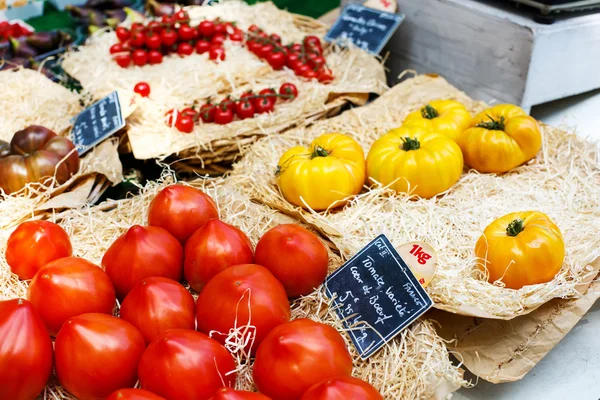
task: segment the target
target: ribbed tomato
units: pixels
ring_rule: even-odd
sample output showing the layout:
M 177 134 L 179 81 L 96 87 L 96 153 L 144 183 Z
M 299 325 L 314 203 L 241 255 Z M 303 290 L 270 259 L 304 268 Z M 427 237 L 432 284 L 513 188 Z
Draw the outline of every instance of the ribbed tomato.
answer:
M 0 399 L 21 400 L 31 400 L 35 398 L 43 391 L 52 371 L 52 342 L 44 325 L 31 303 L 23 299 L 0 301 Z
M 381 394 L 373 386 L 366 382 L 350 376 L 343 376 L 325 380 L 311 387 L 301 398 L 301 400 L 347 400 L 352 399 L 359 400 L 383 400 Z
M 170 279 L 161 277 L 150 277 L 142 280 L 136 284 L 126 297 L 121 305 L 120 312 L 121 318 L 133 324 L 142 334 L 147 343 L 152 342 L 163 332 L 169 329 L 195 329 L 195 308 L 194 299 L 190 293 L 179 283 Z
M 216 392 L 214 396 L 208 400 L 271 400 L 270 398 L 262 394 L 254 392 L 242 391 L 237 391 L 233 389 L 229 388 L 223 387 Z
M 207 334 L 212 332 L 212 338 L 224 343 L 232 329 L 253 326 L 246 333 L 243 328 L 239 336 L 243 336 L 244 342 L 249 336 L 254 338 L 248 342 L 247 350 L 255 350 L 274 327 L 289 321 L 291 312 L 290 307 L 285 290 L 280 282 L 265 268 L 259 265 L 249 264 L 243 264 L 230 267 L 213 277 L 206 285 L 200 294 L 196 303 L 197 312 L 198 330 Z
M 166 400 L 165 398 L 157 395 L 149 391 L 142 389 L 137 389 L 130 388 L 126 389 L 121 389 L 114 392 L 105 400 Z
M 99 313 L 112 314 L 116 300 L 114 288 L 107 274 L 100 268 L 92 263 L 81 258 L 73 257 L 65 257 L 46 264 L 34 277 L 28 289 L 28 299 L 35 307 L 51 335 L 56 335 L 64 323 L 69 319 L 75 316 L 87 313 Z
M 103 400 L 116 390 L 134 386 L 137 380 L 137 366 L 145 348 L 145 342 L 140 332 L 131 324 L 121 319 L 104 314 L 93 313 L 76 316 L 65 323 L 57 335 L 55 343 L 56 371 L 59 382 L 68 391 L 81 400 Z
M 186 280 L 194 290 L 200 292 L 206 283 L 219 272 L 233 265 L 252 263 L 254 257 L 252 245 L 249 239 L 242 231 L 235 227 L 219 220 L 212 219 L 194 233 L 186 243 L 185 248 L 184 274 Z
M 116 290 L 117 296 L 121 301 L 139 280 L 149 277 L 160 276 L 180 281 L 182 276 L 183 250 L 179 241 L 163 228 L 151 226 L 147 228 L 137 225 L 132 227 L 112 244 L 105 254 L 102 260 L 102 266 L 109 276 Z
M 225 386 L 230 387 L 234 385 L 236 378 L 236 363 L 228 350 L 216 341 L 201 333 L 190 330 L 172 329 L 161 334 L 158 339 L 151 343 L 143 354 L 138 367 L 139 378 L 143 388 L 164 397 L 168 400 L 206 400 L 213 396 L 219 388 Z
M 149 209 L 148 224 L 151 226 L 158 226 L 167 230 L 182 243 L 185 243 L 195 231 L 203 226 L 211 219 L 218 219 L 219 215 L 217 207 L 212 198 L 200 190 L 192 187 L 180 184 L 175 184 L 165 188 L 157 194 L 150 204 Z
M 7 243 L 6 255 L 6 260 L 12 272 L 19 276 L 20 279 L 31 279 L 37 272 L 44 265 L 59 258 L 71 256 L 72 252 L 72 248 L 69 237 L 62 227 L 49 221 L 28 221 L 19 225 L 17 228 L 10 236 Z

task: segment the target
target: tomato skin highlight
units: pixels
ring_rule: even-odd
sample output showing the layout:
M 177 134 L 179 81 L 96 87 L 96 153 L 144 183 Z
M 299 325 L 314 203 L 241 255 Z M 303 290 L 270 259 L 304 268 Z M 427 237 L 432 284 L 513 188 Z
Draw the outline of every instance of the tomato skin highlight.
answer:
M 232 356 L 225 347 L 202 333 L 190 330 L 174 329 L 165 332 L 149 345 L 141 358 L 138 368 L 139 378 L 142 388 L 162 396 L 169 400 L 207 400 L 215 394 L 219 388 L 226 386 L 230 387 L 235 384 L 236 374 L 236 363 Z
M 253 262 L 254 257 L 252 245 L 249 239 L 242 231 L 235 227 L 218 220 L 214 219 L 208 221 L 204 226 L 196 231 L 185 244 L 184 275 L 186 280 L 195 291 L 201 292 L 205 284 L 218 273 L 231 266 L 241 264 L 249 264 Z
M 42 393 L 52 372 L 53 362 L 53 355 L 52 342 L 43 322 L 29 301 L 22 299 L 13 299 L 0 302 L 0 398 L 14 400 L 32 400 Z
M 75 257 L 66 257 L 54 261 L 47 264 L 35 275 L 28 288 L 28 300 L 33 304 L 51 335 L 56 335 L 64 323 L 71 318 L 86 313 L 100 313 L 112 315 L 116 300 L 115 290 L 107 274 L 98 266 L 84 259 Z
M 121 301 L 139 280 L 154 276 L 160 276 L 180 281 L 182 276 L 183 250 L 179 241 L 163 228 L 153 226 L 145 227 L 135 225 L 117 239 L 106 252 L 102 260 L 102 267 L 109 276 L 115 288 L 118 297 Z
M 303 394 L 301 400 L 345 400 L 349 399 L 372 400 L 384 400 L 380 393 L 373 386 L 366 382 L 356 378 L 348 376 L 343 376 L 325 380 L 313 386 Z
M 72 252 L 72 248 L 69 237 L 62 227 L 54 223 L 47 221 L 28 221 L 19 225 L 15 231 L 11 234 L 7 242 L 7 247 L 5 255 L 6 260 L 12 271 L 21 279 L 31 279 L 41 267 L 50 262 L 60 258 L 71 256 Z
M 166 400 L 165 398 L 157 395 L 149 391 L 141 389 L 136 389 L 131 388 L 127 389 L 121 389 L 114 392 L 105 400 Z
M 208 400 L 272 400 L 264 395 L 260 393 L 244 391 L 237 391 L 233 389 L 223 387 L 217 391 L 215 395 Z
M 325 245 L 312 233 L 299 225 L 291 224 L 281 224 L 266 232 L 259 241 L 256 247 L 255 257 L 256 263 L 265 267 L 282 283 L 288 296 L 293 298 L 311 293 L 325 281 L 328 269 L 328 254 Z
M 56 367 L 57 376 L 60 383 L 65 389 L 81 400 L 103 400 L 116 390 L 122 388 L 133 387 L 137 380 L 137 366 L 145 348 L 145 342 L 140 332 L 127 321 L 109 315 L 92 313 L 78 316 L 71 319 L 65 323 L 57 335 L 55 343 Z
M 190 293 L 179 283 L 167 278 L 157 277 L 151 277 L 142 280 L 132 289 L 121 304 L 120 313 L 121 318 L 135 326 L 142 334 L 147 344 L 153 341 L 163 332 L 169 329 L 186 329 L 195 330 L 195 308 L 194 299 Z

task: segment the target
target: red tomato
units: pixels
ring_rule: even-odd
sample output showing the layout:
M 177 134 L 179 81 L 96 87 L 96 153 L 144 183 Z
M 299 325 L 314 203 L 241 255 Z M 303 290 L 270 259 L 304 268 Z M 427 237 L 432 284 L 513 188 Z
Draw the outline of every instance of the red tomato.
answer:
M 264 44 L 258 49 L 257 50 L 257 55 L 262 58 L 266 58 L 271 54 L 272 54 L 274 50 L 274 46 L 271 44 Z
M 282 40 L 280 36 L 279 35 L 274 33 L 269 36 L 270 39 L 278 43 L 281 43 Z
M 179 28 L 177 32 L 177 33 L 179 40 L 184 41 L 189 41 L 195 39 L 196 35 L 196 30 L 188 25 L 189 24 L 182 24 Z
M 68 257 L 59 259 L 47 264 L 35 275 L 28 288 L 28 300 L 33 304 L 51 335 L 56 335 L 64 323 L 70 318 L 87 313 L 103 313 L 112 315 L 116 300 L 114 288 L 107 274 L 100 268 L 94 264 L 81 258 L 73 257 Z
M 194 299 L 190 293 L 179 283 L 167 278 L 157 277 L 142 279 L 128 294 L 121 305 L 120 312 L 121 318 L 133 324 L 142 334 L 147 343 L 152 342 L 163 332 L 169 329 L 188 329 L 195 330 L 195 308 Z
M 0 301 L 0 399 L 15 400 L 32 400 L 41 394 L 52 372 L 52 342 L 44 325 L 31 303 L 23 299 Z
M 316 36 L 306 36 L 303 41 L 306 46 L 315 47 L 321 47 L 321 43 L 320 39 Z
M 153 65 L 162 63 L 163 60 L 163 56 L 161 52 L 157 50 L 152 50 L 148 52 L 148 63 Z
M 298 95 L 298 91 L 296 86 L 294 84 L 290 83 L 285 83 L 280 87 L 279 94 L 283 96 L 289 96 L 291 97 L 284 100 L 291 100 L 295 99 Z
M 255 109 L 257 113 L 265 113 L 272 112 L 274 109 L 274 101 L 269 98 L 266 97 L 257 99 L 255 106 Z
M 137 366 L 145 348 L 145 342 L 140 332 L 128 322 L 118 318 L 104 314 L 90 313 L 75 317 L 66 322 L 58 333 L 55 343 L 56 371 L 59 382 L 68 391 L 81 400 L 103 400 L 116 390 L 122 388 L 133 387 L 137 380 Z
M 123 45 L 120 43 L 116 43 L 111 46 L 109 50 L 110 54 L 114 54 L 119 53 L 124 51 Z
M 271 67 L 275 70 L 281 70 L 286 64 L 286 58 L 284 53 L 280 52 L 277 52 L 273 53 L 269 53 L 266 58 Z
M 314 385 L 324 380 L 340 376 L 350 376 L 353 367 L 352 360 L 342 336 L 333 327 L 306 319 L 297 319 L 291 322 L 278 326 L 271 331 L 259 347 L 257 351 L 253 371 L 254 381 L 260 392 L 265 394 L 275 400 L 299 400 L 305 391 Z
M 207 400 L 216 393 L 218 389 L 224 386 L 233 386 L 236 378 L 236 363 L 228 350 L 216 341 L 201 333 L 191 330 L 173 329 L 163 333 L 159 338 L 150 344 L 144 353 L 139 363 L 138 372 L 142 388 L 149 390 L 170 400 Z
M 252 264 L 242 264 L 228 268 L 213 277 L 204 287 L 200 293 L 196 304 L 198 327 L 198 331 L 206 333 L 215 332 L 210 336 L 224 344 L 230 330 L 242 328 L 242 333 L 238 339 L 246 341 L 252 335 L 254 340 L 249 340 L 246 350 L 254 352 L 270 331 L 277 326 L 289 321 L 291 311 L 285 290 L 281 283 L 263 266 Z M 253 327 L 246 332 L 243 328 L 249 325 Z
M 302 51 L 302 45 L 298 43 L 296 43 L 291 46 L 291 51 L 295 52 L 296 53 L 301 53 Z
M 210 104 L 205 104 L 201 107 L 200 112 L 200 116 L 203 122 L 206 123 L 210 123 L 214 121 L 214 116 L 217 109 L 216 105 Z
M 291 224 L 281 224 L 265 233 L 257 244 L 255 258 L 256 263 L 265 267 L 283 284 L 289 297 L 297 297 L 309 294 L 317 287 L 323 283 L 327 275 L 328 265 L 328 254 L 325 245 L 312 233 L 299 225 Z
M 222 108 L 226 108 L 232 111 L 233 112 L 235 112 L 236 108 L 236 104 L 235 100 L 233 100 L 232 101 L 231 96 L 228 96 L 222 100 L 219 104 L 219 107 Z
M 114 392 L 105 400 L 166 400 L 166 399 L 153 393 L 146 390 L 140 389 L 134 389 L 131 388 L 127 389 L 121 389 Z
M 262 31 L 257 25 L 253 24 L 249 27 L 249 31 L 252 32 L 260 32 Z
M 296 74 L 300 76 L 305 76 L 305 75 L 308 71 L 312 71 L 309 65 L 307 64 L 301 64 L 295 70 Z
M 131 35 L 129 30 L 127 28 L 123 27 L 117 27 L 116 30 L 116 35 L 118 39 L 122 42 L 127 40 L 129 39 Z
M 350 376 L 342 376 L 323 381 L 313 386 L 302 395 L 301 400 L 345 400 L 349 399 L 364 400 L 383 400 L 382 396 L 373 386 L 366 382 Z
M 211 40 L 211 44 L 220 47 L 222 47 L 226 39 L 226 36 L 223 34 L 215 34 L 212 38 Z
M 162 44 L 161 37 L 159 34 L 155 33 L 151 33 L 145 37 L 145 45 L 150 49 L 158 49 L 160 48 Z
M 209 51 L 212 45 L 211 44 L 211 43 L 205 40 L 198 40 L 196 44 L 196 52 L 199 54 L 203 54 Z
M 217 34 L 221 34 L 225 35 L 227 33 L 227 29 L 225 24 L 221 23 L 215 23 L 214 26 L 214 33 Z
M 189 22 L 189 16 L 186 11 L 182 10 L 180 10 L 174 14 L 175 21 L 180 22 Z
M 132 59 L 130 54 L 117 54 L 114 59 L 119 66 L 123 68 L 127 68 L 131 63 Z
M 223 387 L 216 392 L 214 396 L 208 400 L 272 400 L 264 395 L 259 393 L 244 391 L 237 391 L 233 389 L 229 388 Z
M 239 32 L 235 31 L 237 32 L 232 33 L 229 37 L 230 40 L 236 42 L 242 42 L 244 38 L 244 36 L 243 32 Z
M 229 108 L 217 107 L 214 113 L 214 122 L 221 125 L 224 125 L 232 122 L 234 118 L 234 112 Z
M 178 44 L 177 51 L 178 55 L 183 56 L 192 54 L 194 50 L 194 47 L 189 43 L 185 42 Z
M 41 267 L 50 262 L 60 258 L 71 256 L 72 252 L 72 247 L 67 233 L 57 224 L 47 221 L 28 221 L 19 225 L 15 231 L 11 234 L 7 242 L 7 247 L 5 255 L 7 263 L 10 267 L 12 272 L 17 275 L 20 279 L 31 279 Z
M 187 115 L 180 114 L 177 119 L 175 125 L 177 129 L 178 130 L 183 133 L 191 133 L 193 130 L 194 124 L 194 120 L 191 116 Z
M 253 250 L 251 242 L 240 229 L 216 219 L 212 219 L 194 233 L 186 243 L 185 247 L 184 270 L 185 279 L 194 290 L 200 292 L 208 281 L 218 273 L 229 267 L 240 264 L 248 264 L 253 262 Z
M 147 52 L 141 49 L 137 49 L 132 52 L 132 59 L 134 64 L 138 66 L 144 66 L 147 62 Z
M 292 66 L 301 61 L 301 57 L 299 54 L 293 53 L 291 53 L 287 55 L 286 64 L 288 67 L 293 69 L 293 67 Z
M 318 73 L 315 71 L 311 69 L 309 69 L 304 72 L 303 72 L 302 76 L 308 79 L 313 79 L 318 77 Z
M 198 26 L 198 30 L 201 36 L 206 37 L 212 37 L 214 33 L 214 23 L 211 21 L 206 20 L 201 22 Z
M 106 252 L 102 260 L 102 266 L 109 276 L 115 287 L 118 299 L 123 299 L 137 282 L 145 278 L 156 276 L 166 277 L 177 281 L 181 280 L 182 270 L 183 250 L 179 241 L 163 228 L 151 226 L 145 227 L 135 225 L 117 239 Z
M 131 46 L 139 48 L 140 47 L 144 46 L 145 42 L 145 34 L 140 31 L 136 31 L 132 33 L 130 41 Z
M 140 82 L 136 84 L 134 88 L 134 92 L 139 94 L 143 97 L 148 97 L 150 93 L 150 87 L 148 83 L 144 82 Z
M 225 51 L 222 47 L 213 44 L 210 49 L 209 52 L 209 59 L 214 61 L 218 60 L 223 61 L 226 59 L 226 55 Z
M 326 84 L 331 82 L 334 78 L 330 70 L 324 69 L 325 70 L 321 70 L 318 74 L 318 78 L 319 82 Z
M 154 21 L 150 21 L 146 26 L 148 32 L 160 33 L 162 30 L 162 23 L 156 20 L 152 20 Z
M 167 230 L 182 243 L 185 243 L 192 235 L 197 230 L 202 227 L 211 219 L 218 219 L 219 215 L 217 207 L 212 198 L 200 190 L 192 187 L 180 184 L 174 184 L 166 187 L 157 194 L 150 204 L 148 214 L 148 225 L 161 227 Z
M 164 30 L 160 35 L 161 41 L 163 45 L 167 46 L 171 46 L 175 44 L 177 42 L 178 36 L 177 32 L 174 30 L 167 29 L 169 30 Z
M 247 100 L 245 101 L 239 101 L 236 105 L 236 113 L 239 118 L 243 120 L 244 119 L 251 118 L 253 117 L 255 112 L 254 107 L 251 101 Z

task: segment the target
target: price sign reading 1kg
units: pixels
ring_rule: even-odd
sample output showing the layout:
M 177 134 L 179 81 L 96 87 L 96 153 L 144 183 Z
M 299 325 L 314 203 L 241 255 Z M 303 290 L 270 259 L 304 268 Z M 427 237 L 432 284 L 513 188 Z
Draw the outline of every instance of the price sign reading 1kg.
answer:
M 433 303 L 418 280 L 404 261 L 385 236 L 381 234 L 330 276 L 325 283 L 327 295 L 332 298 L 336 312 L 348 330 L 352 340 L 362 359 L 366 359 L 419 317 L 432 307 Z

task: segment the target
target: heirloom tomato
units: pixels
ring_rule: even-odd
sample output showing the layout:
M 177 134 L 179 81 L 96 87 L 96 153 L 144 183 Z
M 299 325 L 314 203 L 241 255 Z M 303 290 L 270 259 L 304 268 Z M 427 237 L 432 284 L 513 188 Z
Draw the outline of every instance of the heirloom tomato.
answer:
M 137 366 L 145 348 L 145 342 L 140 332 L 127 321 L 105 314 L 92 313 L 82 315 L 72 318 L 65 323 L 57 335 L 55 343 L 56 371 L 59 382 L 68 391 L 81 400 L 103 400 L 116 390 L 134 386 L 137 380 Z
M 316 138 L 309 147 L 297 146 L 290 149 L 281 156 L 277 166 L 278 184 L 284 197 L 294 205 L 319 211 L 343 205 L 345 199 L 361 192 L 365 179 L 365 160 L 362 148 L 354 139 L 339 133 L 329 133 Z
M 383 400 L 382 396 L 373 386 L 366 382 L 350 376 L 343 376 L 325 380 L 313 386 L 302 395 L 301 400 L 347 400 L 351 399 L 358 400 Z
M 139 280 L 149 277 L 160 276 L 180 281 L 182 276 L 183 250 L 179 241 L 163 228 L 153 226 L 145 227 L 136 225 L 132 227 L 112 244 L 106 252 L 102 260 L 102 266 L 109 276 L 116 290 L 117 296 L 121 301 Z
M 219 220 L 212 219 L 194 233 L 186 243 L 185 248 L 184 274 L 186 280 L 193 289 L 200 292 L 206 283 L 219 272 L 233 265 L 252 263 L 254 256 L 251 242 L 243 232 L 235 227 Z
M 52 358 L 52 341 L 42 321 L 31 303 L 23 299 L 0 301 L 0 399 L 21 400 L 33 400 L 42 392 L 52 372 L 53 363 Z
M 297 319 L 293 321 L 277 326 L 269 333 L 257 350 L 253 372 L 254 381 L 259 391 L 275 400 L 299 400 L 310 387 L 324 380 L 340 376 L 350 376 L 353 368 L 352 360 L 343 338 L 335 329 L 327 325 L 307 319 Z
M 143 335 L 147 343 L 153 341 L 165 330 L 178 328 L 195 330 L 195 308 L 194 299 L 190 293 L 179 283 L 170 279 L 161 277 L 150 277 L 139 281 L 129 293 L 121 304 L 120 313 L 121 318 L 133 324 Z
M 143 389 L 137 389 L 129 388 L 127 389 L 121 389 L 114 392 L 105 400 L 166 400 L 165 398 Z
M 158 226 L 167 230 L 183 244 L 184 244 L 195 231 L 203 226 L 211 219 L 219 219 L 219 214 L 216 205 L 212 198 L 200 190 L 192 187 L 180 184 L 175 184 L 165 188 L 157 194 L 150 204 L 148 214 L 148 224 L 151 226 Z
M 462 173 L 463 167 L 463 159 L 461 151 L 458 145 L 447 137 L 418 126 L 405 125 L 399 128 L 391 130 L 373 143 L 367 158 L 367 174 L 372 181 L 387 186 L 398 192 L 408 193 L 424 198 L 430 198 L 447 190 L 458 181 Z
M 454 100 L 433 100 L 420 109 L 409 114 L 402 123 L 421 126 L 452 139 L 453 141 L 457 141 L 465 130 L 470 127 L 471 120 L 471 116 L 464 105 Z
M 78 315 L 89 313 L 97 313 L 112 314 L 116 302 L 115 291 L 110 278 L 102 269 L 88 261 L 75 257 L 67 257 L 50 262 L 40 269 L 31 282 L 28 289 L 28 299 L 35 307 L 51 335 L 56 335 L 64 323 L 69 319 Z
M 66 232 L 57 224 L 47 221 L 28 221 L 20 224 L 17 228 L 10 236 L 7 242 L 7 247 L 5 256 L 7 262 L 10 267 L 12 272 L 19 276 L 20 279 L 31 279 L 37 272 L 42 267 L 46 264 L 57 259 L 70 256 L 72 253 L 72 248 L 70 240 Z
M 232 330 L 242 328 L 239 339 L 244 341 L 253 334 L 253 339 L 248 341 L 246 349 L 254 351 L 260 344 L 267 334 L 275 327 L 290 320 L 290 307 L 285 290 L 281 283 L 264 267 L 252 264 L 231 266 L 212 278 L 205 286 L 199 296 L 196 305 L 197 311 L 198 331 L 208 334 L 213 332 L 212 337 L 223 344 Z M 246 332 L 245 325 L 254 327 Z
M 533 158 L 542 147 L 542 138 L 539 125 L 535 119 L 526 114 L 524 110 L 517 106 L 506 104 L 500 104 L 483 111 L 472 120 L 471 127 L 464 132 L 458 142 L 462 150 L 465 163 L 479 172 L 503 173 L 517 167 Z
M 264 395 L 259 393 L 244 391 L 237 391 L 233 389 L 229 388 L 223 387 L 216 392 L 214 396 L 208 400 L 272 400 Z
M 328 266 L 328 255 L 327 248 L 313 233 L 298 225 L 292 224 L 281 224 L 271 229 L 262 236 L 256 247 L 255 256 L 256 263 L 265 267 L 282 283 L 289 298 L 297 297 L 311 293 L 317 287 L 321 285 L 327 276 Z
M 519 289 L 526 285 L 545 283 L 551 281 L 560 270 L 562 266 L 565 254 L 565 247 L 562 235 L 557 225 L 551 221 L 549 217 L 541 212 L 529 211 L 508 214 L 494 221 L 486 227 L 482 235 L 476 243 L 475 253 L 480 261 L 479 267 L 487 271 L 489 275 L 488 281 L 492 283 L 499 280 L 503 282 L 506 288 Z
M 222 386 L 230 387 L 235 384 L 236 376 L 236 364 L 232 356 L 225 347 L 202 333 L 190 330 L 174 329 L 165 332 L 149 345 L 141 358 L 138 369 L 139 377 L 142 388 L 162 396 L 169 400 L 209 400 Z

